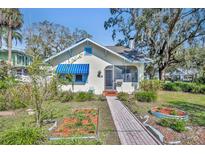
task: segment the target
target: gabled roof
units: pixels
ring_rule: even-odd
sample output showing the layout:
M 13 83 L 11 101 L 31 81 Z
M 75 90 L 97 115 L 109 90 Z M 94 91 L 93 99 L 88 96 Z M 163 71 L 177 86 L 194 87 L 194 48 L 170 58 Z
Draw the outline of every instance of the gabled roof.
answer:
M 88 41 L 105 50 L 119 57 L 120 58 L 121 58 L 128 62 L 135 63 L 145 63 L 145 61 L 143 61 L 131 59 L 117 52 L 115 51 L 117 50 L 113 51 L 115 50 L 108 47 L 101 45 L 94 41 L 88 38 L 87 38 L 85 39 L 84 39 L 80 41 L 66 49 L 46 59 L 45 62 L 47 62 L 56 57 L 76 47 L 79 45 L 83 44 L 83 43 Z

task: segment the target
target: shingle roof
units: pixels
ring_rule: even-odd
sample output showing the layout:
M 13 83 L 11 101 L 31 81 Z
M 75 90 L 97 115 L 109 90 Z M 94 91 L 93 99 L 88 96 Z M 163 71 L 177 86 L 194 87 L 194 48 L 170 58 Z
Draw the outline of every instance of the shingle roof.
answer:
M 131 60 L 139 61 L 144 62 L 151 62 L 151 59 L 145 57 L 147 56 L 145 54 L 134 49 L 127 48 L 123 46 L 106 46 L 107 48 L 127 58 Z

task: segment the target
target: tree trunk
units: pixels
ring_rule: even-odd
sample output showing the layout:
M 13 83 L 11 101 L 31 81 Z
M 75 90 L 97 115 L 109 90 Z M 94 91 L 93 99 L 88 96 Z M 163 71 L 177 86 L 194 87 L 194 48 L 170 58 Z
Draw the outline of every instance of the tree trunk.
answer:
M 163 68 L 164 69 L 160 68 L 159 69 L 159 80 L 165 80 L 165 69 Z
M 2 47 L 2 36 L 0 36 L 0 50 Z
M 41 127 L 41 112 L 39 108 L 36 112 L 36 125 L 37 127 Z
M 12 57 L 12 30 L 13 29 L 9 28 L 8 35 L 8 59 L 9 71 L 11 71 L 11 67 Z

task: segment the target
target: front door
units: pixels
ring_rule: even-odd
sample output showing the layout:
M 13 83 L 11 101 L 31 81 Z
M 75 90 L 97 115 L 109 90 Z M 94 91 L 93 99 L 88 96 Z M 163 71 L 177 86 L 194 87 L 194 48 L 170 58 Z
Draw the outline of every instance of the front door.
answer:
M 108 69 L 109 70 L 105 70 L 105 89 L 113 89 L 113 71 Z

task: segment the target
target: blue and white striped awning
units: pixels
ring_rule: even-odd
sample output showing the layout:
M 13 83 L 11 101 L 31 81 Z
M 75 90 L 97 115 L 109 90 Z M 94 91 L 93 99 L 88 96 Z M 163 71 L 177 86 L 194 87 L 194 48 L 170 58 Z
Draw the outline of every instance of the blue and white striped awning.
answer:
M 61 74 L 89 74 L 89 64 L 59 64 L 56 69 L 56 73 Z

